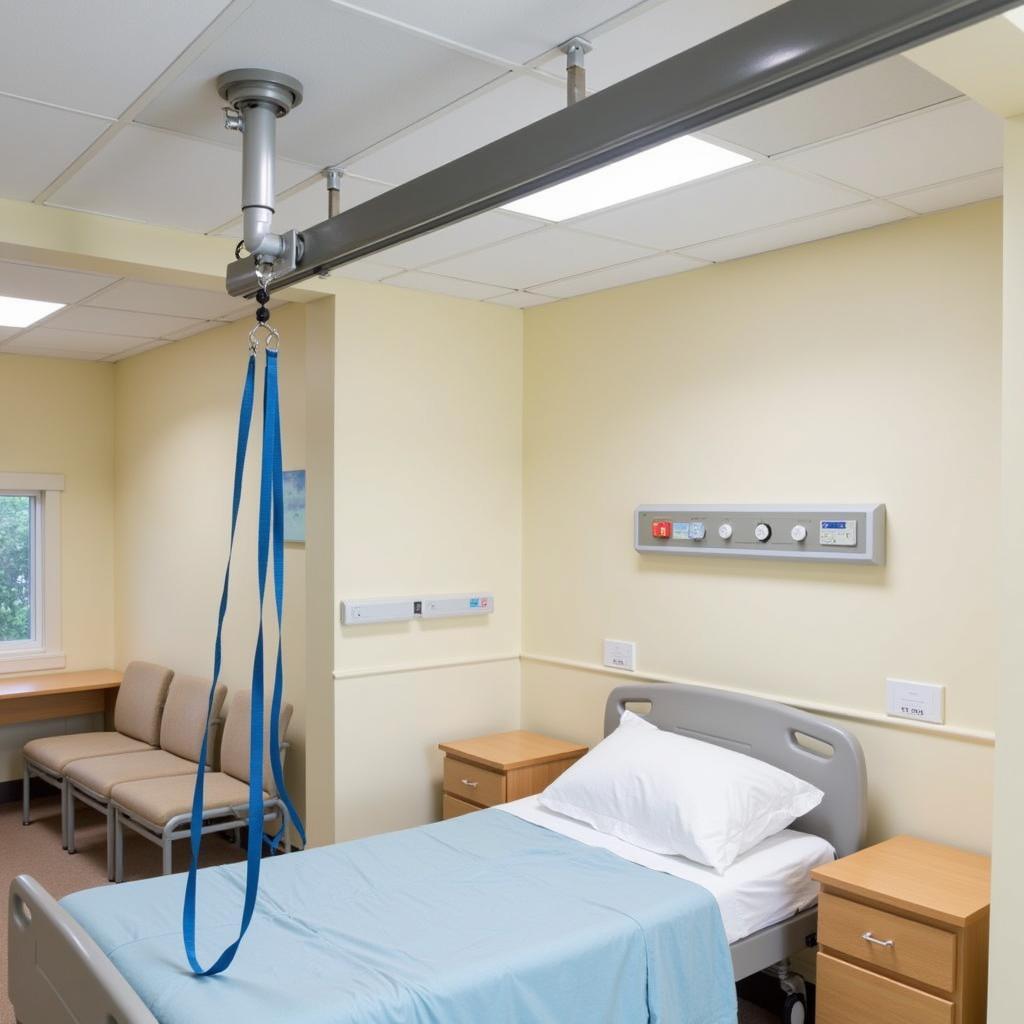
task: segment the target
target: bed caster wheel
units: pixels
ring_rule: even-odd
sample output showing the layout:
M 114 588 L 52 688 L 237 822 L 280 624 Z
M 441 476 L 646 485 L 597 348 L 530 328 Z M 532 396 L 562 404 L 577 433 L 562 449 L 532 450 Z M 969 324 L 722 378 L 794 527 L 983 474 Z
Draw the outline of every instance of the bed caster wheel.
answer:
M 794 993 L 787 996 L 781 1014 L 781 1018 L 782 1024 L 805 1024 L 806 1016 L 806 1001 L 803 995 Z

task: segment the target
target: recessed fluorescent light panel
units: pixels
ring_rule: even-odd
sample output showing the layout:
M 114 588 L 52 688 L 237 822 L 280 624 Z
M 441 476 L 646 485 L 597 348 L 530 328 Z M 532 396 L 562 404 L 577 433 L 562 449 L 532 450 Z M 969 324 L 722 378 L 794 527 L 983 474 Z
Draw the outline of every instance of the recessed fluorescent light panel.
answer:
M 1015 26 L 1024 31 L 1024 6 L 1022 6 L 1005 13 L 1005 17 L 1011 21 Z
M 552 221 L 562 221 L 670 188 L 751 162 L 749 158 L 693 136 L 685 136 L 659 145 L 512 202 L 502 208 L 510 211 Z
M 30 326 L 43 318 L 64 307 L 65 304 L 10 297 L 0 295 L 0 326 L 5 327 L 21 328 Z

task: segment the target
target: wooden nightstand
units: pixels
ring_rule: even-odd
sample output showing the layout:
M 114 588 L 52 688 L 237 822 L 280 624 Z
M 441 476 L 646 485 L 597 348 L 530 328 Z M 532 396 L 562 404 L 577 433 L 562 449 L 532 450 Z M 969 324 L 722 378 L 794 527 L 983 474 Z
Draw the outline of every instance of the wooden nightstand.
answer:
M 539 793 L 588 750 L 586 746 L 570 743 L 527 731 L 513 731 L 438 745 L 445 753 L 443 791 L 443 817 L 447 819 L 487 807 Z
M 817 975 L 817 1019 L 820 1024 L 864 1024 L 869 1021 L 890 1024 L 983 1024 L 986 1014 L 990 868 L 989 858 L 903 835 L 814 870 L 811 876 L 823 886 L 819 904 Z

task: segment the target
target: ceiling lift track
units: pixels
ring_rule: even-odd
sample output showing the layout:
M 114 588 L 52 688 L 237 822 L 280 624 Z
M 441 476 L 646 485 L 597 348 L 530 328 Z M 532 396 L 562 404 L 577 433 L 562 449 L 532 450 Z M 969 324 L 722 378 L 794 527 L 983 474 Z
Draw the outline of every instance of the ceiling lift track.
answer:
M 274 120 L 301 100 L 301 85 L 287 76 L 263 71 L 230 72 L 219 79 L 221 91 L 245 121 L 243 205 L 250 256 L 227 265 L 226 290 L 236 296 L 252 296 L 260 285 L 256 262 L 273 263 L 274 286 L 278 289 L 503 204 L 678 136 L 685 135 L 1019 5 L 1018 0 L 791 0 L 780 6 L 513 133 L 300 232 L 277 236 L 269 232 L 273 203 Z

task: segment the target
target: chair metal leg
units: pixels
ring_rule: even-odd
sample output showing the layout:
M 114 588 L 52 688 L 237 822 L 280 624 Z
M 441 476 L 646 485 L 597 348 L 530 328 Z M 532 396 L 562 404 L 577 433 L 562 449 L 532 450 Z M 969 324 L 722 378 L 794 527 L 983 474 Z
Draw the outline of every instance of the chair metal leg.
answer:
M 172 872 L 172 840 L 166 836 L 162 840 L 162 873 L 169 876 Z
M 62 847 L 66 851 L 68 847 L 67 826 L 68 781 L 64 778 L 61 783 L 60 790 L 61 802 L 60 806 L 61 810 L 61 825 Z
M 123 882 L 124 878 L 124 827 L 119 812 L 114 807 L 114 828 L 115 842 L 114 847 L 115 851 L 114 862 L 114 881 L 118 883 Z
M 108 880 L 112 882 L 115 881 L 115 845 L 116 841 L 115 836 L 115 812 L 112 806 L 108 803 L 106 812 L 107 867 Z
M 23 825 L 30 825 L 30 795 L 31 775 L 29 767 L 27 762 L 25 762 L 23 770 Z
M 75 837 L 75 803 L 74 794 L 69 782 L 66 779 L 64 784 L 67 791 L 66 801 L 67 811 L 66 821 L 67 823 L 67 852 L 70 854 L 76 854 Z

